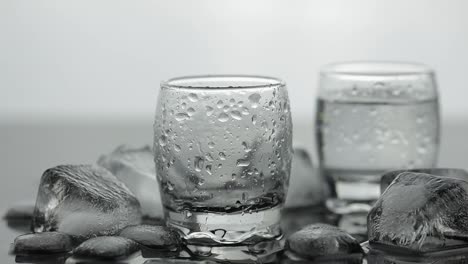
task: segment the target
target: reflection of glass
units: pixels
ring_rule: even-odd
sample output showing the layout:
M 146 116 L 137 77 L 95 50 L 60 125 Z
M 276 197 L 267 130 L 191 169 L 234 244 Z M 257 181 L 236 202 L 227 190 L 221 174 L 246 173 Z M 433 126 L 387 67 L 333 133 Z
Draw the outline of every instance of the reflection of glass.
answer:
M 181 230 L 190 244 L 220 244 L 249 243 L 279 236 L 279 212 L 284 202 L 290 170 L 292 146 L 292 128 L 288 97 L 285 84 L 277 79 L 267 77 L 245 76 L 200 76 L 177 78 L 162 83 L 157 106 L 154 130 L 154 146 L 156 167 L 167 223 Z
M 346 206 L 347 201 L 374 201 L 379 195 L 380 175 L 387 170 L 420 167 L 433 167 L 436 163 L 439 141 L 439 114 L 436 84 L 433 72 L 425 66 L 417 64 L 380 62 L 351 62 L 328 65 L 321 70 L 316 122 L 316 135 L 320 162 L 326 176 L 334 188 L 336 199 L 328 201 L 328 205 L 337 212 L 339 207 Z

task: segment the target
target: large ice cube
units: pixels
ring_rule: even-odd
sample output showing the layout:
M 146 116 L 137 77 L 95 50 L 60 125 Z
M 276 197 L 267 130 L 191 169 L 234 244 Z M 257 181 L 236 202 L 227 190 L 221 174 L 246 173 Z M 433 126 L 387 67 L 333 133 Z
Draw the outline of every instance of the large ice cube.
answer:
M 314 168 L 310 157 L 307 151 L 299 148 L 295 148 L 292 163 L 291 174 L 290 176 L 288 192 L 285 204 L 286 207 L 300 207 L 320 204 L 324 201 L 328 191 L 327 187 L 318 168 Z
M 141 212 L 139 202 L 126 186 L 107 170 L 103 168 L 89 165 L 62 165 L 46 170 L 42 176 L 38 192 L 33 219 L 33 228 L 35 232 L 58 231 L 84 238 L 99 235 L 110 235 L 115 234 L 126 226 L 141 223 Z
M 143 214 L 153 216 L 162 216 L 162 208 L 158 185 L 156 181 L 156 173 L 152 150 L 149 145 L 141 148 L 132 148 L 125 145 L 121 145 L 111 153 L 100 157 L 97 163 L 110 171 L 118 178 L 125 183 L 138 199 L 142 207 Z
M 468 181 L 468 173 L 465 169 L 445 168 L 419 168 L 421 169 L 398 170 L 388 172 L 381 176 L 381 184 L 380 189 L 382 194 L 385 190 L 391 183 L 400 173 L 407 172 L 425 173 L 428 174 L 459 179 L 463 180 Z
M 406 248 L 412 250 L 423 252 L 466 243 L 468 235 L 468 213 L 466 209 L 468 205 L 468 182 L 463 180 L 421 173 L 409 172 L 404 172 L 399 174 L 374 205 L 368 216 L 368 234 L 370 243 L 375 243 Z

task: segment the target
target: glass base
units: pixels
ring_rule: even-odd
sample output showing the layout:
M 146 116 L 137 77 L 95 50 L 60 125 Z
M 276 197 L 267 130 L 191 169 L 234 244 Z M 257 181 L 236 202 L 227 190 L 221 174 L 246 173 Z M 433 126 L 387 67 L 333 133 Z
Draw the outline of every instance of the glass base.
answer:
M 284 247 L 284 240 L 281 236 L 274 239 L 264 241 L 251 245 L 216 246 L 210 246 L 188 245 L 187 248 L 191 253 L 192 259 L 203 260 L 210 260 L 218 262 L 237 263 L 273 263 L 277 258 L 277 253 L 282 251 Z
M 253 211 L 230 213 L 197 212 L 187 211 L 178 212 L 170 210 L 166 208 L 165 215 L 167 225 L 178 229 L 182 235 L 187 244 L 206 246 L 237 245 L 252 245 L 267 240 L 275 239 L 281 236 L 280 224 L 281 206 L 277 206 L 268 209 Z
M 380 179 L 383 171 L 366 171 L 344 170 L 325 170 L 325 174 L 331 189 L 333 192 L 333 196 L 326 201 L 326 205 L 329 210 L 337 214 L 364 213 L 369 211 L 380 195 Z

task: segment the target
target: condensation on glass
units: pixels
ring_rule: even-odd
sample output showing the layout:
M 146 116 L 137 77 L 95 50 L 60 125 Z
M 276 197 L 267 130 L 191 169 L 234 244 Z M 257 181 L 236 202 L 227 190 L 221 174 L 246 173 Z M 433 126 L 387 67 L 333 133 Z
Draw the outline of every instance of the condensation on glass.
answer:
M 268 239 L 273 239 L 281 235 L 279 227 L 280 210 L 284 202 L 290 173 L 292 145 L 292 126 L 289 102 L 285 83 L 275 78 L 255 76 L 236 76 L 200 76 L 176 78 L 162 83 L 158 99 L 154 128 L 154 147 L 157 176 L 164 206 L 167 224 L 177 228 L 182 232 L 189 244 L 234 244 L 251 243 Z
M 349 204 L 343 201 L 368 202 L 377 199 L 380 193 L 380 177 L 383 172 L 397 169 L 430 168 L 436 165 L 439 143 L 439 114 L 438 97 L 434 72 L 426 66 L 413 63 L 381 62 L 345 62 L 325 66 L 320 73 L 316 122 L 316 137 L 320 162 L 326 176 L 333 187 L 335 199 L 331 199 L 328 204 L 337 211 Z M 369 209 L 369 205 L 358 206 L 354 202 L 354 208 Z

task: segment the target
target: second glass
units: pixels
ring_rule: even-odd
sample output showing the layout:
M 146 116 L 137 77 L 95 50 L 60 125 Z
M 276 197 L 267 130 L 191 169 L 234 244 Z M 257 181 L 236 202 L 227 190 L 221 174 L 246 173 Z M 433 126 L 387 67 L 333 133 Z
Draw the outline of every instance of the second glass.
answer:
M 154 146 L 157 175 L 163 202 L 167 224 L 180 230 L 189 244 L 215 245 L 220 244 L 250 244 L 282 235 L 279 228 L 280 210 L 285 200 L 291 164 L 292 140 L 292 127 L 289 102 L 285 84 L 276 78 L 253 76 L 227 76 L 201 76 L 176 78 L 162 83 L 157 106 L 154 130 Z
M 370 201 L 374 201 L 380 196 L 380 177 L 385 171 L 409 168 L 430 168 L 436 165 L 439 142 L 439 111 L 436 84 L 433 72 L 425 66 L 411 63 L 376 62 L 351 62 L 334 64 L 324 67 L 321 73 L 317 109 L 316 128 L 317 144 L 320 162 L 326 177 L 332 186 L 335 198 L 328 201 L 327 206 L 335 212 L 348 212 L 347 208 L 351 204 L 357 205 L 360 201 L 365 211 Z

